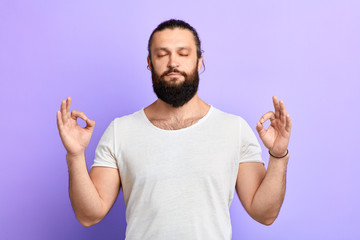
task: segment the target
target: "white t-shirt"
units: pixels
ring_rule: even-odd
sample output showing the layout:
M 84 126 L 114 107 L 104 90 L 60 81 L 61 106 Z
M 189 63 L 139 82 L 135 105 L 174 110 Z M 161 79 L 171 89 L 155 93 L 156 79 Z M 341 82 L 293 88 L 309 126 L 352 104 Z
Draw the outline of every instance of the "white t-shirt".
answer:
M 211 106 L 209 112 L 196 123 L 188 127 L 176 130 L 165 130 L 157 127 L 150 122 L 144 112 L 144 108 L 132 114 L 117 118 L 112 121 L 101 138 L 95 152 L 94 166 L 104 166 L 119 169 L 126 208 L 126 240 L 170 240 L 174 239 L 219 240 L 230 240 L 232 236 L 231 223 L 229 209 L 233 198 L 237 176 L 239 163 L 248 162 L 258 162 L 264 164 L 261 158 L 261 149 L 256 137 L 246 121 L 238 116 L 226 113 Z

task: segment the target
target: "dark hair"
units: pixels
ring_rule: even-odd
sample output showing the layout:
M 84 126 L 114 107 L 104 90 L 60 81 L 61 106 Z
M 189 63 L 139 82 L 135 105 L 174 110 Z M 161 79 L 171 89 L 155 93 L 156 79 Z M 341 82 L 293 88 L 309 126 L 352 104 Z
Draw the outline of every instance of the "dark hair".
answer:
M 197 58 L 199 59 L 201 56 L 203 51 L 201 49 L 201 43 L 198 35 L 195 29 L 189 24 L 182 20 L 170 19 L 159 24 L 153 31 L 149 39 L 148 44 L 148 56 L 151 61 L 151 47 L 153 36 L 155 33 L 161 31 L 165 29 L 175 29 L 173 28 L 187 29 L 191 31 L 194 37 L 195 42 L 197 50 Z

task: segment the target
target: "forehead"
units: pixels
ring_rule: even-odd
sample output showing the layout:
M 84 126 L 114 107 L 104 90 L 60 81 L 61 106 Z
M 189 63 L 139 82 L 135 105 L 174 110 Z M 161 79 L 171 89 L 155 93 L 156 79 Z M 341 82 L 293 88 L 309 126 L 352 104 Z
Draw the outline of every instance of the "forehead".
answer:
M 193 34 L 190 30 L 186 29 L 175 28 L 173 29 L 165 29 L 161 31 L 155 33 L 153 36 L 152 42 L 151 49 L 154 50 L 158 48 L 177 48 L 181 47 L 196 48 L 195 40 Z

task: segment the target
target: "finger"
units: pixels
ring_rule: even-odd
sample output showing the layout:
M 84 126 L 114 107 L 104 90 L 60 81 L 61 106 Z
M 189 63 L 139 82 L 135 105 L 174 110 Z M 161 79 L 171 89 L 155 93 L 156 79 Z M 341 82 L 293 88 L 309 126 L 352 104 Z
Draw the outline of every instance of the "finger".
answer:
M 62 124 L 61 112 L 59 111 L 57 111 L 57 124 L 59 132 L 62 131 L 63 123 Z
M 291 130 L 291 120 L 289 114 L 288 113 L 286 117 L 286 121 L 285 130 L 288 132 L 292 131 Z
M 61 106 L 60 110 L 61 108 L 61 115 L 63 124 L 66 124 L 68 119 L 68 118 L 66 114 L 66 101 L 64 100 L 62 100 Z
M 273 102 L 275 110 L 275 117 L 278 118 L 280 117 L 280 107 L 279 102 L 276 96 L 273 96 Z
M 280 119 L 283 124 L 286 124 L 286 115 L 287 115 L 284 103 L 281 99 L 280 101 Z
M 70 110 L 71 100 L 72 100 L 70 96 L 67 98 L 66 105 L 66 111 L 68 116 L 70 117 L 71 115 Z
M 266 113 L 261 117 L 260 122 L 262 124 L 268 120 L 270 119 L 270 121 L 274 120 L 275 119 L 275 115 L 274 112 L 270 111 Z
M 86 126 L 85 128 L 89 129 L 94 128 L 95 124 L 95 121 L 88 118 L 87 117 L 82 111 L 73 110 L 72 113 L 72 118 L 76 120 L 77 117 L 79 117 L 85 121 L 86 121 Z
M 79 117 L 80 118 L 85 121 L 87 121 L 88 118 L 86 116 L 82 111 L 73 110 L 71 113 L 71 118 L 75 120 Z

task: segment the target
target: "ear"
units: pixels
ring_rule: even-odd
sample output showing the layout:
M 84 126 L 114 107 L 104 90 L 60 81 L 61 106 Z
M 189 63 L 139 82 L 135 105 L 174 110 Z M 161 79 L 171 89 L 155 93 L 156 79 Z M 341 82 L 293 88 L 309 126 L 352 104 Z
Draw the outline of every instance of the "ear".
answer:
M 151 71 L 152 71 L 151 66 L 151 61 L 148 55 L 147 59 L 148 67 L 150 70 Z
M 198 60 L 198 72 L 200 72 L 202 65 L 203 60 L 203 56 L 201 54 L 201 56 Z

